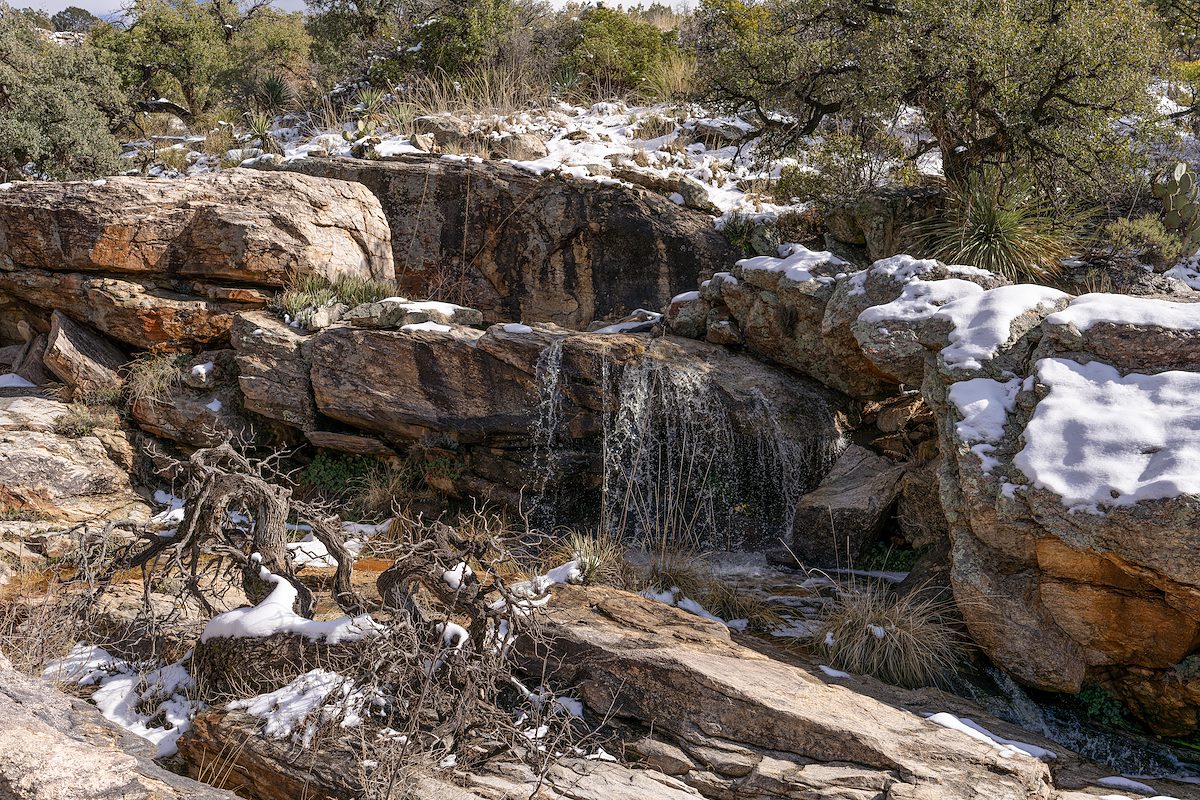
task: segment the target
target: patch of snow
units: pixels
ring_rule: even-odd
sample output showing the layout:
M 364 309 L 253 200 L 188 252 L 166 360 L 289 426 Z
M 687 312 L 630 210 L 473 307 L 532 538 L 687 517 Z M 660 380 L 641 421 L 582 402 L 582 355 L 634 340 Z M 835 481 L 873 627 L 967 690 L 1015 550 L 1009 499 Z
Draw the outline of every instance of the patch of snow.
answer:
M 1194 290 L 1200 291 L 1200 266 L 1194 263 L 1190 264 L 1181 264 L 1174 267 L 1163 274 L 1167 277 L 1174 278 L 1182 281 Z
M 251 698 L 230 702 L 226 707 L 231 710 L 241 709 L 265 722 L 263 733 L 269 738 L 287 738 L 303 723 L 310 721 L 333 693 L 339 691 L 348 694 L 352 681 L 336 673 L 321 669 L 315 669 L 299 676 L 280 689 Z M 306 748 L 310 745 L 316 727 L 308 723 L 304 728 L 301 744 Z
M 946 728 L 963 733 L 970 737 L 996 747 L 1004 757 L 1023 755 L 1043 760 L 1052 760 L 1056 758 L 1055 752 L 1035 745 L 1003 738 L 991 732 L 969 719 L 957 717 L 945 712 L 926 717 L 929 721 Z
M 800 245 L 790 245 L 790 254 L 779 258 L 761 256 L 739 260 L 736 265 L 747 271 L 763 271 L 780 273 L 786 278 L 799 284 L 816 280 L 810 271 L 821 265 L 844 266 L 849 264 L 828 251 L 813 251 Z
M 414 323 L 403 325 L 399 330 L 407 332 L 426 332 L 449 333 L 453 329 L 448 325 L 442 324 L 430 321 L 419 323 Z
M 214 368 L 214 362 L 208 361 L 201 364 L 194 365 L 190 370 L 191 375 L 201 380 L 206 380 L 213 370 Z
M 78 643 L 65 658 L 49 662 L 43 673 L 43 679 L 85 685 L 98 684 L 91 698 L 103 716 L 110 721 L 156 745 L 156 757 L 165 757 L 177 753 L 177 739 L 190 728 L 197 704 L 186 696 L 195 685 L 186 668 L 178 661 L 140 675 L 129 663 L 113 657 L 102 648 Z M 166 725 L 150 724 L 161 718 Z M 144 713 L 140 708 L 150 708 L 152 713 Z
M 644 309 L 638 309 L 633 313 L 640 313 L 648 318 L 644 319 L 620 322 L 591 331 L 591 333 L 605 335 L 639 332 L 644 332 L 659 322 L 663 314 L 656 312 L 650 312 Z
M 20 376 L 14 373 L 0 374 L 0 388 L 36 388 L 35 384 Z
M 849 678 L 853 677 L 850 673 L 835 669 L 823 664 L 818 665 L 818 667 L 824 674 L 832 678 Z
M 1123 789 L 1149 795 L 1156 795 L 1157 791 L 1152 787 L 1144 783 L 1133 780 L 1123 776 L 1111 776 L 1101 778 L 1095 781 L 1096 784 L 1107 788 Z
M 323 639 L 331 645 L 346 641 L 355 641 L 377 635 L 381 627 L 367 614 L 354 617 L 342 617 L 327 621 L 310 620 L 297 615 L 293 610 L 297 595 L 296 589 L 283 577 L 275 575 L 260 564 L 259 575 L 261 580 L 274 584 L 274 589 L 256 606 L 235 609 L 213 617 L 206 625 L 200 640 L 205 642 L 213 638 L 250 638 L 265 637 L 277 633 L 293 633 L 314 640 Z M 254 554 L 258 561 L 262 558 Z
M 215 414 L 219 413 L 223 409 L 223 404 L 217 397 L 204 406 L 210 411 Z
M 952 324 L 948 345 L 941 351 L 941 357 L 946 366 L 953 369 L 981 369 L 985 363 L 991 360 L 1011 336 L 1013 322 L 1026 313 L 1051 307 L 1068 298 L 1067 294 L 1053 288 L 1029 284 L 1000 287 L 964 297 L 944 305 L 933 315 L 933 319 L 946 319 Z
M 984 474 L 989 474 L 998 463 L 990 454 L 994 451 L 994 444 L 1002 440 L 1008 416 L 1015 407 L 1017 396 L 1022 387 L 1022 379 L 1016 378 L 1005 381 L 999 381 L 987 378 L 975 378 L 953 384 L 947 395 L 963 418 L 956 425 L 956 433 L 981 460 Z
M 1099 362 L 1080 364 L 1072 360 L 1048 358 L 1036 362 L 1037 379 L 1050 390 L 1038 404 L 1023 434 L 1025 445 L 1013 461 L 1034 485 L 1057 494 L 1069 509 L 1099 513 L 1101 508 L 1131 506 L 1139 502 L 1200 493 L 1200 405 L 1200 372 L 1170 371 L 1154 375 L 1133 374 L 1122 376 L 1115 368 Z
M 514 334 L 529 334 L 533 332 L 533 328 L 525 324 L 513 323 L 503 324 L 502 329 L 505 333 Z
M 1072 300 L 1066 309 L 1049 315 L 1045 321 L 1052 325 L 1071 325 L 1081 332 L 1086 331 L 1096 324 L 1134 325 L 1148 327 L 1157 327 L 1185 331 L 1200 331 L 1200 304 L 1174 302 L 1151 298 L 1125 295 L 1096 293 L 1079 296 Z
M 469 565 L 465 562 L 460 562 L 453 568 L 443 572 L 442 579 L 452 590 L 457 591 L 461 589 L 462 585 L 466 578 L 474 575 Z
M 672 305 L 678 303 L 691 302 L 699 299 L 699 291 L 690 291 L 681 293 L 673 297 L 670 302 Z
M 929 318 L 942 306 L 970 295 L 981 294 L 984 290 L 978 284 L 959 279 L 947 279 L 935 281 L 913 280 L 906 285 L 898 298 L 892 302 L 867 308 L 858 316 L 858 321 L 869 323 L 890 320 L 915 321 Z

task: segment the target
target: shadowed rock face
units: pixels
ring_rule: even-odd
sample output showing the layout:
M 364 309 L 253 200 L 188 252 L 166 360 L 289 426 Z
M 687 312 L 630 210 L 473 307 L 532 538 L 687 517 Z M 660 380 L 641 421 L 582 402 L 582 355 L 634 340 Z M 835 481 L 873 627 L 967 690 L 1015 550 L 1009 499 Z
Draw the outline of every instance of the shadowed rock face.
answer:
M 738 254 L 713 227 L 711 217 L 682 207 L 661 196 L 632 187 L 604 185 L 556 176 L 539 177 L 506 164 L 465 162 L 416 157 L 383 163 L 341 159 L 292 161 L 281 167 L 310 175 L 361 182 L 379 198 L 390 224 L 397 275 L 406 293 L 420 297 L 436 296 L 480 309 L 488 322 L 518 320 L 549 322 L 580 330 L 595 320 L 621 317 L 637 308 L 659 309 L 671 298 L 673 287 L 690 285 L 732 262 Z

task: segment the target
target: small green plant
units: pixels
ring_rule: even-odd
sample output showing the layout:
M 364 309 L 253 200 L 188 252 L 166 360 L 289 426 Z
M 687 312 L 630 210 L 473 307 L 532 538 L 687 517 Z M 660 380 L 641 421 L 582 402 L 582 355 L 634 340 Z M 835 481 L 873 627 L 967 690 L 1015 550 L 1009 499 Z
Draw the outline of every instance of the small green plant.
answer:
M 1088 719 L 1100 724 L 1111 726 L 1123 724 L 1124 718 L 1120 703 L 1103 687 L 1096 685 L 1085 685 L 1075 697 L 1081 705 Z
M 126 369 L 124 391 L 131 404 L 139 401 L 160 402 L 167 402 L 178 389 L 182 381 L 183 373 L 182 369 L 189 357 L 185 354 L 166 354 L 146 353 L 132 361 Z
M 746 253 L 753 251 L 752 244 L 756 223 L 752 216 L 734 211 L 725 219 L 721 232 L 729 243 Z
M 270 73 L 258 80 L 254 86 L 251 97 L 252 101 L 257 108 L 269 114 L 278 115 L 295 107 L 296 101 L 296 94 L 287 78 L 277 73 Z
M 996 273 L 1015 281 L 1044 281 L 1062 273 L 1062 261 L 1075 253 L 1083 245 L 1079 234 L 1088 214 L 1058 216 L 1040 196 L 1032 182 L 1019 177 L 1006 178 L 992 169 L 951 188 L 947 206 L 942 214 L 914 227 L 928 256 L 950 263 L 970 265 Z
M 340 275 L 332 283 L 333 291 L 338 300 L 352 307 L 365 303 L 371 303 L 400 295 L 399 285 L 393 280 L 378 280 L 352 275 Z
M 1195 253 L 1200 247 L 1200 191 L 1195 174 L 1186 163 L 1177 163 L 1170 175 L 1158 178 L 1151 183 L 1152 192 L 1163 203 L 1163 224 L 1166 229 L 1177 233 L 1186 252 Z
M 114 409 L 100 406 L 89 406 L 78 404 L 74 404 L 63 414 L 56 418 L 53 424 L 53 429 L 56 434 L 69 438 L 79 438 L 92 435 L 97 429 L 114 429 L 119 426 L 120 420 Z
M 265 111 L 252 111 L 246 113 L 245 118 L 249 135 L 252 141 L 257 141 L 260 148 L 267 153 L 277 153 L 282 152 L 272 133 L 273 125 L 272 119 Z
M 387 94 L 376 87 L 368 86 L 359 90 L 357 96 L 358 104 L 352 112 L 357 120 L 367 123 L 373 128 L 383 121 L 387 103 Z
M 343 498 L 361 488 L 363 483 L 380 466 L 376 460 L 362 456 L 337 454 L 321 451 L 301 473 L 301 479 L 318 491 L 330 497 Z
M 1105 242 L 1114 254 L 1125 254 L 1133 256 L 1159 267 L 1169 266 L 1177 262 L 1183 250 L 1183 243 L 1179 235 L 1168 230 L 1161 220 L 1153 215 L 1145 215 L 1134 219 L 1120 218 L 1108 224 L 1104 232 Z
M 21 522 L 44 521 L 49 520 L 50 516 L 40 510 L 21 506 L 0 504 L 0 522 Z
M 891 684 L 912 688 L 943 685 L 956 669 L 966 652 L 966 639 L 953 625 L 953 602 L 915 592 L 896 599 L 885 589 L 872 585 L 846 587 L 839 591 L 818 632 L 816 642 L 823 655 L 833 666 L 856 674 L 869 675 Z

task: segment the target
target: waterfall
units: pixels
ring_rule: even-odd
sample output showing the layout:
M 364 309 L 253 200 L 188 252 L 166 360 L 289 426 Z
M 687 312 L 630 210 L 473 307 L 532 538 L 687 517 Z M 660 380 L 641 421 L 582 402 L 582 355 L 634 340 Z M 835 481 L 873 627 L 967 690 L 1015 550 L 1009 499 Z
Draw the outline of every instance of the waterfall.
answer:
M 674 363 L 649 356 L 625 367 L 615 381 L 606 378 L 606 413 L 604 418 L 602 525 L 611 534 L 659 547 L 687 547 L 698 550 L 734 550 L 773 545 L 790 530 L 797 499 L 814 485 L 836 452 L 837 444 L 801 442 L 785 434 L 773 407 L 761 392 L 731 398 L 701 365 Z
M 556 338 L 540 353 L 535 366 L 534 377 L 539 397 L 538 419 L 532 434 L 534 455 L 533 460 L 533 513 L 539 517 L 553 516 L 553 510 L 547 508 L 546 490 L 548 486 L 552 486 L 559 469 L 561 452 L 556 443 L 561 414 L 562 394 L 560 389 L 563 352 L 563 338 Z

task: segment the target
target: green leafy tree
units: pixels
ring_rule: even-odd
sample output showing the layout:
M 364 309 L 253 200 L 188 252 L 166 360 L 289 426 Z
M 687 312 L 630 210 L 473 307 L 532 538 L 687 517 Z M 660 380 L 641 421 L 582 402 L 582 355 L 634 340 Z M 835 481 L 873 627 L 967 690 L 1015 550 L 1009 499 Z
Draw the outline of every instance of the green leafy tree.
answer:
M 677 51 L 674 33 L 662 31 L 653 24 L 642 20 L 638 15 L 601 6 L 587 9 L 580 17 L 578 34 L 567 60 L 569 66 L 588 78 L 592 85 L 607 91 L 618 91 L 638 88 L 664 60 Z
M 58 179 L 89 178 L 118 172 L 120 147 L 113 133 L 127 117 L 128 105 L 118 77 L 89 45 L 78 47 L 53 43 L 23 15 L 12 13 L 0 3 L 0 171 L 7 180 L 16 177 L 30 164 L 37 173 Z
M 1152 114 L 1148 87 L 1164 56 L 1154 14 L 1137 0 L 1013 0 L 957 2 L 950 0 L 761 0 L 705 0 L 699 12 L 703 74 L 711 76 L 710 96 L 729 108 L 757 113 L 767 131 L 766 144 L 777 151 L 794 150 L 828 121 L 894 113 L 903 105 L 918 107 L 933 136 L 928 146 L 940 151 L 946 176 L 956 181 L 989 168 L 1036 164 L 1039 182 L 1050 189 L 1088 178 L 1099 180 L 1106 171 L 1129 161 L 1129 138 L 1120 121 Z
M 54 31 L 65 32 L 86 33 L 96 26 L 101 20 L 97 16 L 82 8 L 75 6 L 70 6 L 50 17 Z
M 264 2 L 243 8 L 228 0 L 137 0 L 130 10 L 131 22 L 125 29 L 110 25 L 98 26 L 91 39 L 107 53 L 144 111 L 172 111 L 189 123 L 239 95 L 261 75 L 286 71 L 299 75 L 305 72 L 310 40 L 301 15 L 280 12 Z

